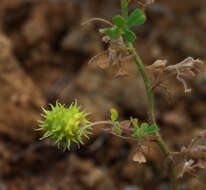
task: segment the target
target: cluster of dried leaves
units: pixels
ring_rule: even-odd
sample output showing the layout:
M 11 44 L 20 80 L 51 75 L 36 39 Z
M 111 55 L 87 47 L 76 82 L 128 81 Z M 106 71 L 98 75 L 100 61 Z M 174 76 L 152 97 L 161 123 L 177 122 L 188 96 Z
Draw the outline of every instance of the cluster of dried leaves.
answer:
M 195 78 L 201 71 L 203 64 L 202 60 L 196 59 L 191 58 L 193 57 L 189 57 L 179 63 L 172 65 L 167 65 L 167 60 L 158 60 L 156 61 L 151 65 L 146 68 L 150 71 L 151 71 L 154 77 L 153 87 L 151 88 L 155 89 L 157 87 L 161 87 L 165 88 L 164 81 L 164 77 L 166 73 L 166 75 L 171 74 L 175 75 L 177 80 L 183 84 L 185 94 L 186 93 L 191 92 L 191 88 L 189 88 L 186 80 L 189 79 Z
M 201 71 L 202 69 L 203 63 L 201 60 L 197 59 L 193 59 L 192 57 L 189 57 L 184 60 L 176 64 L 172 65 L 168 65 L 168 61 L 166 60 L 159 60 L 155 61 L 152 65 L 148 66 L 147 69 L 153 76 L 153 83 L 152 88 L 153 90 L 158 87 L 162 88 L 168 92 L 168 87 L 164 83 L 164 76 L 170 74 L 171 74 L 175 75 L 177 80 L 182 83 L 182 84 L 184 88 L 184 92 L 187 93 L 191 92 L 191 88 L 188 87 L 187 80 L 195 78 Z M 116 65 L 118 66 L 118 70 L 115 76 L 116 77 L 123 77 L 128 76 L 128 74 L 123 68 L 123 64 L 134 62 L 133 60 L 133 56 L 129 55 L 129 50 L 126 46 L 122 37 L 119 37 L 117 40 L 113 41 L 107 36 L 103 36 L 103 39 L 102 37 L 104 43 L 108 44 L 108 49 L 95 56 L 89 61 L 89 64 L 96 63 L 101 69 L 105 69 Z
M 206 145 L 200 144 L 201 140 L 206 140 L 206 131 L 203 131 L 193 139 L 192 140 L 188 147 L 182 147 L 180 151 L 181 152 L 171 152 L 169 157 L 166 159 L 170 159 L 167 161 L 174 162 L 175 162 L 178 172 L 178 177 L 181 178 L 187 173 L 188 173 L 196 177 L 198 177 L 194 174 L 196 173 L 198 168 L 201 169 L 206 169 Z M 136 151 L 133 157 L 133 161 L 140 163 L 145 163 L 147 162 L 146 157 L 148 153 L 149 155 L 149 143 L 152 141 L 144 141 L 139 143 Z
M 181 161 L 177 167 L 179 168 L 179 178 L 183 177 L 185 173 L 189 173 L 190 174 L 195 175 L 195 169 L 201 168 L 199 169 L 206 169 L 206 145 L 202 144 L 200 144 L 201 140 L 206 140 L 206 131 L 203 131 L 193 139 L 192 140 L 188 147 L 182 147 L 181 151 L 179 152 L 172 153 L 173 156 L 175 157 L 179 157 Z
M 128 74 L 123 68 L 123 64 L 128 63 L 133 61 L 133 55 L 132 57 L 129 53 L 129 48 L 127 48 L 122 37 L 121 36 L 117 39 L 114 41 L 113 41 L 107 36 L 103 36 L 102 40 L 103 40 L 104 43 L 108 44 L 108 46 L 107 50 L 104 51 L 99 54 L 98 54 L 91 59 L 90 58 L 89 64 L 95 63 L 99 67 L 102 69 L 105 69 L 110 67 L 111 66 L 117 66 L 118 68 L 118 70 L 115 76 L 116 77 L 121 77 L 128 76 Z

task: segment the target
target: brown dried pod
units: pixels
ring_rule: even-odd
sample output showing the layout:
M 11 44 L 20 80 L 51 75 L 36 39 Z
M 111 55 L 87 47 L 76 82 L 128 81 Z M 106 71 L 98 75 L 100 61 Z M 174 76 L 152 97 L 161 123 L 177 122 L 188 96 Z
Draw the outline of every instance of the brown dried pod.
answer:
M 146 159 L 144 153 L 140 151 L 138 151 L 134 154 L 133 159 L 133 161 L 137 162 L 141 164 L 142 163 L 146 163 Z
M 121 66 L 120 68 L 117 73 L 116 72 L 115 78 L 123 77 L 127 77 L 129 75 L 128 72 L 126 72 Z

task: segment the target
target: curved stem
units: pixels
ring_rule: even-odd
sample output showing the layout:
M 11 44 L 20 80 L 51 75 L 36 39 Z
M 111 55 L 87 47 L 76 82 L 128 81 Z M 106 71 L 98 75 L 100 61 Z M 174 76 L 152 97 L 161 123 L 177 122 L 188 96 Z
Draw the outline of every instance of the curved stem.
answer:
M 143 79 L 146 91 L 148 101 L 149 105 L 149 119 L 151 123 L 156 125 L 155 111 L 153 93 L 151 87 L 150 82 L 145 71 L 144 64 L 143 64 L 141 59 L 135 50 L 133 46 L 133 44 L 128 42 L 127 45 L 127 46 L 130 50 L 130 54 L 134 56 L 134 61 L 135 61 Z M 168 158 L 170 154 L 170 152 L 167 147 L 159 132 L 157 130 L 156 135 L 156 142 L 159 146 L 165 157 Z M 177 175 L 173 162 L 170 162 L 169 165 L 170 170 L 171 174 L 171 179 L 173 187 L 174 190 L 178 190 L 179 189 L 178 184 L 178 180 Z M 122 15 L 127 21 L 128 15 L 128 9 L 129 3 L 126 1 L 128 0 L 121 0 L 122 10 Z
M 100 21 L 105 23 L 111 26 L 113 26 L 113 24 L 109 21 L 105 19 L 99 18 L 94 18 L 90 19 L 82 23 L 81 24 L 81 25 L 85 25 L 90 23 L 94 21 Z
M 111 121 L 97 121 L 92 123 L 88 126 L 91 127 L 98 125 L 113 125 L 113 122 Z

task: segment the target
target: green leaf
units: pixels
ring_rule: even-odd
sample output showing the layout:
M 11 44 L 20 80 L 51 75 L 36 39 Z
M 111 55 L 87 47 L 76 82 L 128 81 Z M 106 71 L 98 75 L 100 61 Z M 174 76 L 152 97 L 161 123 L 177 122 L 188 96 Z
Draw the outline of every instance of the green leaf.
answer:
M 148 123 L 142 123 L 140 127 L 140 128 L 146 130 L 144 129 L 148 128 L 149 124 L 148 126 Z
M 146 133 L 149 134 L 153 134 L 157 132 L 158 130 L 158 129 L 157 125 L 153 125 L 149 126 L 146 130 Z
M 121 127 L 119 122 L 115 122 L 114 125 L 114 130 L 116 134 L 121 135 L 122 133 Z
M 112 121 L 116 121 L 118 117 L 118 113 L 117 110 L 112 108 L 111 110 L 110 108 L 111 115 L 111 119 Z
M 124 36 L 124 37 L 127 42 L 131 42 L 131 43 L 135 41 L 136 37 L 135 33 L 134 33 L 130 30 L 125 30 L 124 33 L 125 31 Z
M 141 25 L 141 24 L 145 23 L 146 19 L 146 18 L 142 10 L 138 8 L 137 9 L 133 11 L 130 15 L 127 23 L 129 27 L 133 27 Z
M 122 32 L 119 28 L 115 26 L 116 27 L 108 28 L 100 29 L 100 32 L 110 37 L 111 40 L 114 40 L 118 38 L 122 33 Z
M 126 22 L 124 18 L 122 16 L 118 15 L 116 16 L 114 16 L 113 19 L 113 23 L 119 28 L 124 29 L 126 26 Z
M 147 129 L 149 125 L 147 124 L 149 123 L 142 123 L 140 127 L 140 131 L 141 137 L 143 137 L 147 135 Z
M 140 127 L 138 127 L 138 128 L 134 125 L 134 132 L 132 136 L 135 138 L 140 139 L 138 140 L 143 140 L 141 139 L 147 135 L 150 135 L 156 133 L 158 131 L 158 127 L 157 125 L 153 125 L 149 126 L 148 123 L 142 123 Z M 134 124 L 134 120 L 133 119 L 133 124 Z
M 140 140 L 141 140 L 142 136 L 140 127 L 139 129 L 138 127 L 136 130 L 135 128 L 134 134 L 133 132 L 132 137 L 136 138 Z

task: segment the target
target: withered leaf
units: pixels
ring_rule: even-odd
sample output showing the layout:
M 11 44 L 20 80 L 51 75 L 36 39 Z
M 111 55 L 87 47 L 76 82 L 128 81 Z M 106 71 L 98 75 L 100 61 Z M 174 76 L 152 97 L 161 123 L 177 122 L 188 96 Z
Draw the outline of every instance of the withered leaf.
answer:
M 196 77 L 201 71 L 202 65 L 203 67 L 203 63 L 201 60 L 197 59 L 193 59 L 191 56 L 176 64 L 167 66 L 167 60 L 158 60 L 151 65 L 146 68 L 153 73 L 156 79 L 157 77 L 158 81 L 160 77 L 159 76 L 163 75 L 165 73 L 171 73 L 176 75 L 176 79 L 180 82 L 181 82 L 184 88 L 185 93 L 191 92 L 191 88 L 189 88 L 187 83 L 186 79 L 190 79 Z M 159 85 L 161 81 L 159 81 L 155 83 Z

